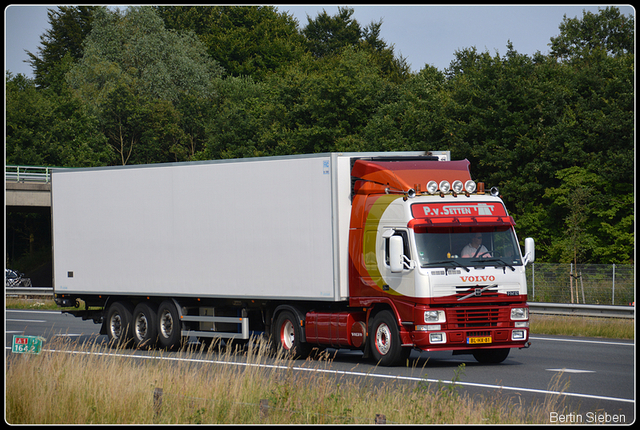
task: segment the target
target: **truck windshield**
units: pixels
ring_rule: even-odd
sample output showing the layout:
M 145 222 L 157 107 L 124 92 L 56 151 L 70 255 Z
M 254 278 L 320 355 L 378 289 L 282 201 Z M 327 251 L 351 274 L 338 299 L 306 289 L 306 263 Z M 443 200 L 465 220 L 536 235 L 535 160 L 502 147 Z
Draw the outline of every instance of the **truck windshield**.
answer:
M 508 226 L 476 227 L 441 227 L 419 226 L 414 229 L 419 262 L 422 267 L 451 266 L 465 267 L 470 266 L 493 266 L 497 265 L 510 266 L 522 264 L 521 257 L 512 228 Z

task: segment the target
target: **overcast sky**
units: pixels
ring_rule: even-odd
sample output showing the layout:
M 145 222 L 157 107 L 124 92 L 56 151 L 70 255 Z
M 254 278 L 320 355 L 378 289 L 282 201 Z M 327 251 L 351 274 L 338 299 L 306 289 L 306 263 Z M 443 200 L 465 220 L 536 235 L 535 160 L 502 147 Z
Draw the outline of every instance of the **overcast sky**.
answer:
M 596 13 L 607 4 L 584 5 L 534 5 L 528 6 L 512 5 L 479 6 L 475 5 L 443 6 L 433 5 L 351 6 L 354 10 L 353 17 L 364 27 L 372 22 L 382 20 L 381 37 L 408 61 L 415 73 L 428 64 L 442 70 L 449 66 L 456 51 L 475 46 L 478 50 L 505 55 L 509 40 L 517 52 L 531 56 L 538 51 L 544 54 L 549 52 L 550 38 L 559 35 L 559 27 L 565 14 L 568 18 L 582 17 L 584 10 Z M 15 74 L 21 73 L 33 77 L 32 68 L 24 62 L 28 57 L 25 50 L 36 54 L 40 41 L 40 36 L 49 28 L 47 9 L 57 6 L 30 6 L 17 5 L 5 7 L 5 69 Z M 300 29 L 307 25 L 307 15 L 313 19 L 324 9 L 331 16 L 338 14 L 338 4 L 313 6 L 307 5 L 298 6 L 276 5 L 279 11 L 288 11 L 298 20 Z M 635 16 L 635 10 L 629 5 L 617 5 L 623 14 Z

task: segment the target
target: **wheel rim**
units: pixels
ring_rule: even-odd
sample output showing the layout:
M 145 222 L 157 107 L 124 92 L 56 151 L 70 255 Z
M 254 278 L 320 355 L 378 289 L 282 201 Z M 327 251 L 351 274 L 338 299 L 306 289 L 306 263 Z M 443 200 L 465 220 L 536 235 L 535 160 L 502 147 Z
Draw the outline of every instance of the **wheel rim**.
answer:
M 162 314 L 160 320 L 159 328 L 161 333 L 165 338 L 169 338 L 171 336 L 173 328 L 173 320 L 171 314 L 168 310 L 164 310 Z
M 287 320 L 282 324 L 280 333 L 281 343 L 284 348 L 290 350 L 293 346 L 295 338 L 295 333 L 293 323 L 289 320 Z
M 116 314 L 113 314 L 110 320 L 110 328 L 112 336 L 114 339 L 118 339 L 121 337 L 122 331 L 122 319 L 120 315 L 121 314 L 114 313 Z
M 389 352 L 391 345 L 391 333 L 389 327 L 384 323 L 379 325 L 376 331 L 375 345 L 377 350 L 381 355 L 385 355 Z
M 136 317 L 135 324 L 135 331 L 137 339 L 142 340 L 146 337 L 148 329 L 148 322 L 146 317 L 144 314 L 140 314 Z

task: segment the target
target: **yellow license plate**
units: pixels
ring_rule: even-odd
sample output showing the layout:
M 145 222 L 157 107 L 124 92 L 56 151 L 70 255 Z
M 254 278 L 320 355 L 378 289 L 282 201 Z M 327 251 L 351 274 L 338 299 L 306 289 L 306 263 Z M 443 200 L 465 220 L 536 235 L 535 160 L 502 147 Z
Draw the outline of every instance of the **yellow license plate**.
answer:
M 467 343 L 470 344 L 482 344 L 491 343 L 493 339 L 489 336 L 490 337 L 468 337 L 467 339 Z

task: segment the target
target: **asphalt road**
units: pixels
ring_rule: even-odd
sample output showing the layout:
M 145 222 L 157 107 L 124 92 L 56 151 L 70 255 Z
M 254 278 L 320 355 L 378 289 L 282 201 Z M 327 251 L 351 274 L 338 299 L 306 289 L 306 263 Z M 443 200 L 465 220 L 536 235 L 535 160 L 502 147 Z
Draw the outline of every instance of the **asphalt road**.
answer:
M 449 352 L 430 353 L 413 351 L 410 358 L 411 367 L 378 368 L 371 360 L 363 360 L 361 352 L 344 350 L 327 350 L 335 356 L 330 369 L 323 365 L 321 371 L 343 376 L 374 378 L 384 381 L 419 383 L 423 381 L 449 383 L 455 378 L 459 388 L 473 396 L 492 397 L 498 392 L 516 402 L 531 405 L 542 404 L 546 396 L 562 390 L 565 409 L 549 415 L 549 423 L 571 422 L 577 420 L 588 423 L 600 420 L 611 423 L 614 419 L 627 424 L 635 422 L 635 342 L 622 340 L 533 335 L 531 339 L 532 347 L 523 350 L 514 349 L 503 363 L 496 365 L 481 365 L 469 355 L 453 355 Z M 14 334 L 42 336 L 46 339 L 43 348 L 55 337 L 67 337 L 81 341 L 106 341 L 106 336 L 99 336 L 99 325 L 54 311 L 27 311 L 7 310 L 5 316 L 6 347 L 9 355 Z M 299 361 L 300 370 L 309 371 L 309 362 Z M 575 411 L 572 416 L 565 411 Z M 466 364 L 461 372 L 461 363 Z

